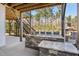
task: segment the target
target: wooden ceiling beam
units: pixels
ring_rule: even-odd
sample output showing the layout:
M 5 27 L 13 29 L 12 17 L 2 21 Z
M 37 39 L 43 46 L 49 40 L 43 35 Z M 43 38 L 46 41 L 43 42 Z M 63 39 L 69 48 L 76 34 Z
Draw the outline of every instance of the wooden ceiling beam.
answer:
M 22 12 L 31 10 L 38 9 L 51 6 L 62 5 L 61 3 L 55 4 L 57 3 L 44 3 L 42 4 L 43 3 L 33 6 L 26 8 L 20 9 L 18 10 Z
M 14 3 L 10 5 L 12 6 L 10 7 L 14 7 L 13 8 L 22 4 L 24 3 Z
M 25 3 L 19 6 L 16 6 L 15 9 L 20 10 L 18 9 L 29 8 L 27 7 L 33 6 L 39 3 L 26 3 L 28 4 Z

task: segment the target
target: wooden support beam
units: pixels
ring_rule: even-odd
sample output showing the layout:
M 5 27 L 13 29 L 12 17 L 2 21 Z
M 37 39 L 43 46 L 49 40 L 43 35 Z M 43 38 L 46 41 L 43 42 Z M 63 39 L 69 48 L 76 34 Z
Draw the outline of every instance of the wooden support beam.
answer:
M 9 35 L 12 35 L 10 34 L 11 30 L 11 24 L 9 19 Z
M 76 43 L 78 51 L 79 49 L 79 2 L 77 5 L 77 26 L 78 34 L 77 38 L 78 37 L 77 41 L 77 45 Z
M 20 11 L 17 10 L 9 6 L 5 5 L 6 9 L 6 18 L 9 19 L 17 19 L 20 15 Z
M 65 15 L 66 7 L 66 3 L 62 5 L 62 19 L 61 17 L 62 23 L 61 21 L 62 25 L 61 23 L 62 31 L 62 35 L 64 38 L 65 30 Z
M 39 4 L 38 4 L 34 6 L 31 6 L 27 8 L 19 9 L 19 11 L 24 12 L 24 11 L 28 11 L 36 9 L 38 9 L 46 7 L 54 6 L 59 5 L 63 5 L 61 3 L 57 4 L 47 3 L 43 4 L 45 3 L 41 4 L 43 3 Z
M 22 13 L 20 11 L 20 20 L 19 18 L 20 22 L 20 41 L 22 41 L 23 35 L 23 26 L 22 17 Z
M 16 36 L 18 36 L 18 30 L 17 21 L 15 19 L 16 23 Z
M 39 3 L 23 3 L 25 4 L 21 4 L 20 6 L 13 7 L 18 10 L 20 9 L 29 8 L 31 5 L 33 7 L 34 6 L 38 4 Z
M 32 31 L 31 26 L 31 10 L 30 13 L 30 34 L 32 34 L 31 29 Z
M 12 6 L 11 7 L 15 8 L 16 7 L 24 3 L 14 3 L 10 5 Z

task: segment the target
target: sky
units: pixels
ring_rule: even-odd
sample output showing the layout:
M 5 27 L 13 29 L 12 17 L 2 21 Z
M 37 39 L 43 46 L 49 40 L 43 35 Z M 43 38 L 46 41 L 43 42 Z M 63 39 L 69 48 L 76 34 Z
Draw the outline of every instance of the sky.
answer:
M 68 16 L 70 15 L 73 16 L 77 16 L 77 4 L 75 3 L 69 3 L 68 5 L 67 3 L 66 10 L 66 14 L 64 15 Z
M 66 6 L 66 11 L 65 15 L 68 16 L 77 16 L 77 3 L 68 3 Z M 54 12 L 58 11 L 56 7 L 55 6 L 53 12 Z M 36 13 L 36 11 L 32 11 L 32 15 L 35 15 Z

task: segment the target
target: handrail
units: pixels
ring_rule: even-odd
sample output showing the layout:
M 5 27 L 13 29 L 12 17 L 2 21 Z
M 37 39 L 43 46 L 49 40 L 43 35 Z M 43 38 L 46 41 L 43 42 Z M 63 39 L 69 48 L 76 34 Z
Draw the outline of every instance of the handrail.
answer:
M 23 27 L 25 32 L 30 33 L 24 28 L 27 27 L 28 29 L 32 29 L 34 31 L 36 30 L 29 26 L 31 25 L 24 22 L 26 21 L 23 21 L 23 25 L 25 25 Z M 18 24 L 19 27 L 20 21 L 18 20 L 16 20 Z
M 30 32 L 26 31 L 25 27 L 23 31 L 25 31 L 25 34 L 27 32 L 28 33 Z
M 31 25 L 24 22 L 22 23 L 27 26 L 28 25 L 32 30 L 37 31 L 35 29 L 30 26 Z
M 22 27 L 25 29 L 22 31 L 25 31 L 25 33 L 30 33 L 24 28 L 26 27 Z M 20 25 L 20 21 L 17 20 L 17 23 L 19 27 Z

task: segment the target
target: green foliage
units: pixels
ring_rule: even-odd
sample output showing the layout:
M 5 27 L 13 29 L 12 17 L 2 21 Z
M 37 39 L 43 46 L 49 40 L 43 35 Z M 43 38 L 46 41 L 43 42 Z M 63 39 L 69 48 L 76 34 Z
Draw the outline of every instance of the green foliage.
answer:
M 60 29 L 59 24 L 53 24 L 55 25 L 51 24 L 35 24 L 37 25 L 33 26 L 34 29 L 38 31 L 38 30 L 43 31 L 41 30 L 50 31 L 61 31 L 61 27 Z
M 67 19 L 68 22 L 71 23 L 71 16 L 68 16 Z

